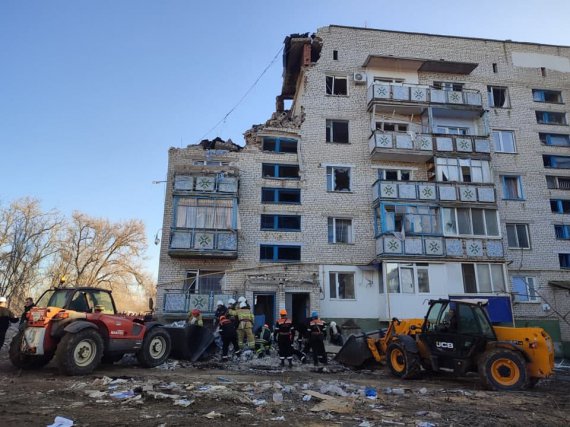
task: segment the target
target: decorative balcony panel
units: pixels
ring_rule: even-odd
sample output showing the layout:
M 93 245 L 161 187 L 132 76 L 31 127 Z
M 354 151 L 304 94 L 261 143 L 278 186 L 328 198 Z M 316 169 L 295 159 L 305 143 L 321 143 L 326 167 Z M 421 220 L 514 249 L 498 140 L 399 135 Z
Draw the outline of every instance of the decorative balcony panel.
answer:
M 453 153 L 463 153 L 484 154 L 486 158 L 490 151 L 490 141 L 481 137 L 464 135 L 444 135 L 418 134 L 403 132 L 389 132 L 375 131 L 369 141 L 369 148 L 372 159 L 385 160 L 398 160 L 412 162 L 424 162 L 433 156 L 436 152 Z
M 170 247 L 168 252 L 170 256 L 187 257 L 237 258 L 237 232 L 234 230 L 198 230 L 174 229 L 171 233 Z
M 447 183 L 415 181 L 390 181 L 378 180 L 373 187 L 373 196 L 375 201 L 382 199 L 397 201 L 408 201 L 412 200 L 429 201 L 447 201 L 452 202 L 456 201 L 468 203 L 496 203 L 496 197 L 494 184 L 456 183 L 445 182 Z
M 238 191 L 238 177 L 234 176 L 227 176 L 222 174 L 212 175 L 199 175 L 179 174 L 174 177 L 174 191 L 179 193 L 194 192 L 219 193 L 227 193 L 236 194 Z
M 386 234 L 376 237 L 376 245 L 377 255 L 385 257 L 395 256 L 399 257 L 406 256 L 440 257 L 470 260 L 499 259 L 504 257 L 504 253 L 501 239 L 489 240 L 486 239 L 446 238 L 439 236 L 413 236 L 407 235 L 403 238 L 399 238 L 391 234 Z
M 375 83 L 368 88 L 368 102 L 382 102 L 393 101 L 397 103 L 439 104 L 444 104 L 476 107 L 481 109 L 482 103 L 482 99 L 480 91 L 466 89 L 462 91 L 451 91 L 426 87 L 425 85 L 403 84 Z
M 198 309 L 203 313 L 214 313 L 217 307 L 216 302 L 222 300 L 227 306 L 227 302 L 231 296 L 227 294 L 221 294 L 221 291 L 205 293 L 191 293 L 179 291 L 171 292 L 168 291 L 164 293 L 163 306 L 163 313 L 168 316 L 177 314 L 186 316 L 192 309 Z
M 205 191 L 210 192 L 215 190 L 216 185 L 216 177 L 214 176 L 197 176 L 196 179 L 196 185 L 195 187 L 197 191 Z

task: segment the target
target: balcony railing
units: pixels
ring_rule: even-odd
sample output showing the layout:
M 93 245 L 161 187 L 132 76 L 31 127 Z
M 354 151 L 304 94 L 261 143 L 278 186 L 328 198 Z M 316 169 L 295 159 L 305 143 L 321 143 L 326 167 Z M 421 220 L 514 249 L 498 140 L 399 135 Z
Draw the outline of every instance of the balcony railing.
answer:
M 392 235 L 385 234 L 376 238 L 376 252 L 378 256 L 426 256 L 430 257 L 467 258 L 473 260 L 490 258 L 495 259 L 504 258 L 504 251 L 501 239 L 452 238 L 437 236 L 406 236 L 402 238 Z
M 195 229 L 191 230 L 187 229 L 172 229 L 168 255 L 175 256 L 229 258 L 237 258 L 237 231 L 233 230 L 223 230 Z
M 216 193 L 238 193 L 238 178 L 234 176 L 216 175 L 199 175 L 181 174 L 175 176 L 174 183 L 174 192 L 193 192 Z
M 479 203 L 496 203 L 496 195 L 493 183 L 470 183 L 448 182 L 406 181 L 393 181 L 377 180 L 373 185 L 373 201 L 381 199 L 398 200 L 403 201 L 418 200 L 427 202 L 432 201 Z
M 211 292 L 207 293 L 190 293 L 178 291 L 171 292 L 166 291 L 163 296 L 162 312 L 166 315 L 179 315 L 178 317 L 186 316 L 192 309 L 199 309 L 202 313 L 211 314 L 215 312 L 217 301 L 221 300 L 227 304 L 227 301 L 230 297 L 230 295 L 224 295 L 220 293 Z
M 482 98 L 479 91 L 466 89 L 461 91 L 454 91 L 437 89 L 423 85 L 405 84 L 374 83 L 368 89 L 368 102 L 396 102 L 426 104 L 445 104 L 471 106 L 478 107 L 482 107 Z
M 486 154 L 490 153 L 490 142 L 487 138 L 478 136 L 458 135 L 436 135 L 420 133 L 388 132 L 375 131 L 369 140 L 369 150 L 372 157 L 376 157 L 380 159 L 409 160 L 416 158 L 417 161 L 422 161 L 436 152 L 471 153 L 479 153 Z

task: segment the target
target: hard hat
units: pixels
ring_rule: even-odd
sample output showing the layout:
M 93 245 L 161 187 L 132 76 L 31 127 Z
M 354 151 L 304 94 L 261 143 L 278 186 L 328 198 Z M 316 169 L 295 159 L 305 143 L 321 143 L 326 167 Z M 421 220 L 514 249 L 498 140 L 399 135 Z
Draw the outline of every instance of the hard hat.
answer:
M 246 298 L 244 296 L 240 296 L 238 299 L 238 302 L 241 303 L 246 301 Z
M 245 308 L 247 305 L 245 301 L 244 301 L 240 303 L 240 308 Z
M 318 313 L 317 311 L 313 311 L 311 314 L 311 317 L 316 318 L 318 318 Z
M 231 305 L 236 303 L 236 300 L 234 298 L 230 298 L 228 301 L 228 305 L 229 304 Z
M 7 301 L 6 297 L 0 297 L 0 303 L 6 303 Z
M 222 300 L 218 300 L 217 303 L 218 307 L 220 305 L 224 305 Z
M 263 327 L 264 328 L 269 328 L 268 324 L 264 324 Z
M 191 313 L 193 316 L 197 316 L 200 315 L 200 310 L 198 309 L 193 309 Z
M 280 315 L 285 316 L 287 315 L 287 310 L 285 309 L 281 309 L 280 311 Z
M 220 321 L 226 320 L 226 316 L 223 315 L 219 317 L 219 321 L 222 322 Z

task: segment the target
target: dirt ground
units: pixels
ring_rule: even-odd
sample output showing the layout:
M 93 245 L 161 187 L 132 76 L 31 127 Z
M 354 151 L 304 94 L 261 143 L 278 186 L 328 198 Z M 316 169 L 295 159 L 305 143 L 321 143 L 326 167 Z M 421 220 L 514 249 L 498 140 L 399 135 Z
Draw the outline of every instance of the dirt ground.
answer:
M 535 389 L 521 392 L 502 393 L 483 390 L 475 377 L 458 380 L 443 376 L 433 376 L 411 381 L 402 381 L 391 376 L 386 368 L 367 370 L 349 370 L 332 362 L 323 371 L 317 371 L 310 365 L 302 365 L 296 361 L 293 369 L 279 367 L 276 357 L 231 362 L 223 366 L 216 358 L 198 363 L 171 361 L 159 368 L 145 369 L 137 367 L 132 358 L 126 357 L 118 364 L 101 366 L 91 375 L 79 377 L 60 376 L 54 362 L 39 371 L 21 371 L 13 367 L 8 358 L 8 341 L 0 352 L 0 426 L 48 426 L 58 416 L 73 420 L 76 426 L 186 426 L 198 422 L 205 426 L 222 424 L 272 426 L 376 426 L 383 425 L 406 426 L 570 426 L 570 377 L 561 374 L 540 383 Z M 366 391 L 372 387 L 378 396 L 366 397 Z

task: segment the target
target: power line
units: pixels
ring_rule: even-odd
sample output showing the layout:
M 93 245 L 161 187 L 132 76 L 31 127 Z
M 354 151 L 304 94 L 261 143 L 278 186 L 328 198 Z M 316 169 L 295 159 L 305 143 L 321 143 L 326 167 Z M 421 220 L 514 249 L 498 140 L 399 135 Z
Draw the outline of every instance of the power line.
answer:
M 196 141 L 199 143 L 202 140 L 222 123 L 230 116 L 233 112 L 243 101 L 255 87 L 263 76 L 268 70 L 275 62 L 280 54 L 283 50 L 283 47 L 281 47 L 273 58 L 254 82 L 236 104 L 226 113 L 224 117 L 220 120 L 208 131 L 200 138 L 200 141 Z

